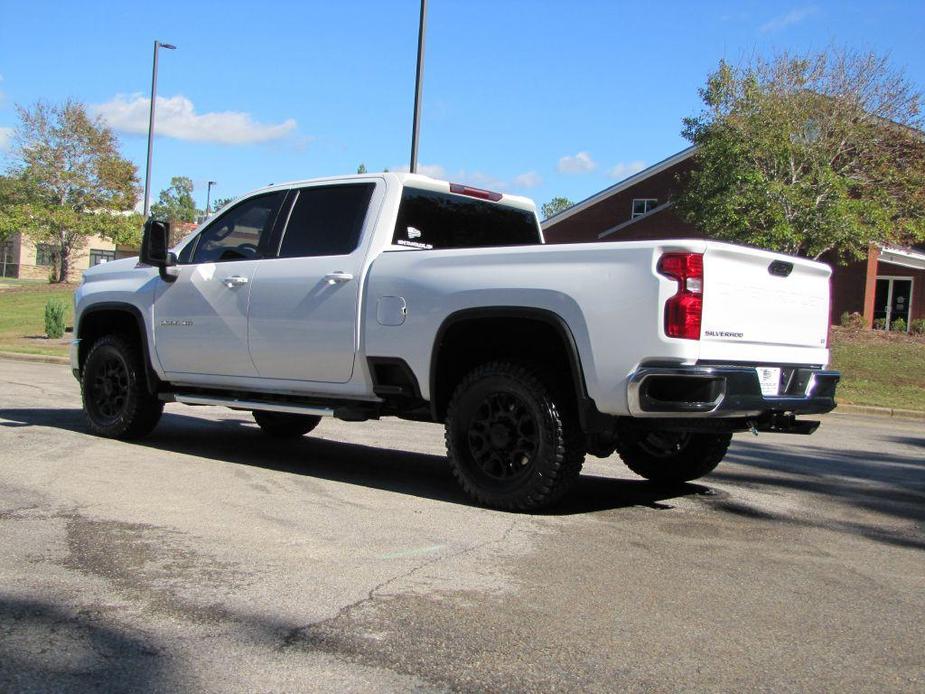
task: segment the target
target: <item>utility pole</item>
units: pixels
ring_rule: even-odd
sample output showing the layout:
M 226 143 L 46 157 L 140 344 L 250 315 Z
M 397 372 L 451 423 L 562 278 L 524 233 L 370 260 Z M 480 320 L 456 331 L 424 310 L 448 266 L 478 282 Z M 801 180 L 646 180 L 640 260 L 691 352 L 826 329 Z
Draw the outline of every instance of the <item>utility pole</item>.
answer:
M 205 210 L 205 216 L 208 217 L 210 209 L 210 199 L 211 187 L 217 183 L 214 181 L 207 181 L 207 200 Z
M 151 93 L 149 113 L 149 127 L 147 149 L 147 155 L 145 179 L 144 202 L 144 211 L 143 215 L 146 220 L 150 212 L 150 182 L 152 158 L 155 112 L 156 93 L 158 69 L 158 52 L 159 48 L 174 50 L 176 46 L 158 41 L 154 41 L 154 50 Z
M 414 107 L 412 139 L 411 149 L 410 172 L 415 174 L 417 169 L 419 131 L 421 107 L 424 53 L 426 26 L 426 14 L 427 0 L 421 0 L 421 4 L 418 41 Z

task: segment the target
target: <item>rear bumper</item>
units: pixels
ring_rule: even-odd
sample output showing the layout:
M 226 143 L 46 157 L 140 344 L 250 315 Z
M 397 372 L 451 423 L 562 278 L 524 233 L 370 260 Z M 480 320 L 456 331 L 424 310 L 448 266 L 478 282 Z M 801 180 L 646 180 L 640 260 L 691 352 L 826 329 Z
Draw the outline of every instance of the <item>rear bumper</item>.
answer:
M 835 406 L 835 389 L 840 377 L 839 372 L 799 366 L 782 366 L 780 396 L 763 395 L 755 366 L 732 366 L 696 365 L 698 366 L 642 367 L 631 375 L 628 386 L 628 404 L 632 416 L 641 418 L 688 417 L 753 417 L 772 412 L 800 414 L 816 414 L 830 412 Z

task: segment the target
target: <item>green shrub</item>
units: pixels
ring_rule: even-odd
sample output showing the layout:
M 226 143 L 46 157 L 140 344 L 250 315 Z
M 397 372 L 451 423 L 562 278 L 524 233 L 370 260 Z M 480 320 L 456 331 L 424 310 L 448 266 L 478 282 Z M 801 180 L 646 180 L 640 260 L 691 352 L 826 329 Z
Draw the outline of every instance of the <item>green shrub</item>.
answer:
M 840 326 L 853 330 L 862 330 L 865 326 L 865 321 L 863 315 L 857 312 L 848 312 L 846 311 L 840 315 Z
M 910 331 L 914 334 L 925 335 L 925 318 L 921 318 L 910 321 Z
M 878 330 L 886 330 L 886 319 L 875 319 L 873 322 L 873 329 Z
M 907 324 L 904 318 L 897 318 L 891 322 L 891 330 L 898 332 L 907 332 Z
M 45 332 L 47 337 L 51 339 L 57 339 L 62 337 L 65 331 L 65 327 L 66 306 L 64 302 L 58 299 L 50 299 L 45 306 L 44 312 Z

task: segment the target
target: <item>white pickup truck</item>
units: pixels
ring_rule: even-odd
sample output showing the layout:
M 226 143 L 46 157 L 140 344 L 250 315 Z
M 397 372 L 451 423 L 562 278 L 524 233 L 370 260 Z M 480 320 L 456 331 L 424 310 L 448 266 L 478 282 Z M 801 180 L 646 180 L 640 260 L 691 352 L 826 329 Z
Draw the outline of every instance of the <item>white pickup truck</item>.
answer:
M 819 424 L 795 416 L 833 410 L 838 373 L 826 370 L 830 268 L 820 263 L 701 239 L 545 246 L 532 200 L 409 174 L 385 173 L 313 180 L 268 187 L 234 201 L 169 251 L 167 224 L 148 221 L 140 258 L 111 262 L 88 270 L 76 294 L 76 333 L 70 356 L 91 429 L 99 435 L 128 439 L 147 435 L 157 424 L 166 401 L 252 410 L 258 426 L 273 437 L 303 436 L 326 415 L 354 421 L 390 416 L 444 423 L 450 468 L 466 492 L 481 505 L 513 510 L 536 509 L 556 502 L 577 479 L 586 453 L 605 457 L 616 451 L 633 471 L 656 482 L 677 483 L 705 475 L 721 462 L 734 431 L 811 433 Z

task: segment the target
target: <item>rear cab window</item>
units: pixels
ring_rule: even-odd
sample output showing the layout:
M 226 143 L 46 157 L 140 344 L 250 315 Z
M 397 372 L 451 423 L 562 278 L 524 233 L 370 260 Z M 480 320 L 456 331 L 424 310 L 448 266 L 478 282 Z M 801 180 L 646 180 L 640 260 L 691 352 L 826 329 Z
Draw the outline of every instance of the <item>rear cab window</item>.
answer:
M 278 256 L 282 258 L 345 255 L 350 254 L 358 247 L 363 226 L 375 184 L 370 182 L 308 187 L 299 190 L 281 241 Z
M 440 192 L 410 187 L 404 187 L 393 237 L 393 245 L 424 250 L 442 249 L 533 245 L 542 244 L 535 213 L 527 210 L 457 194 Z

